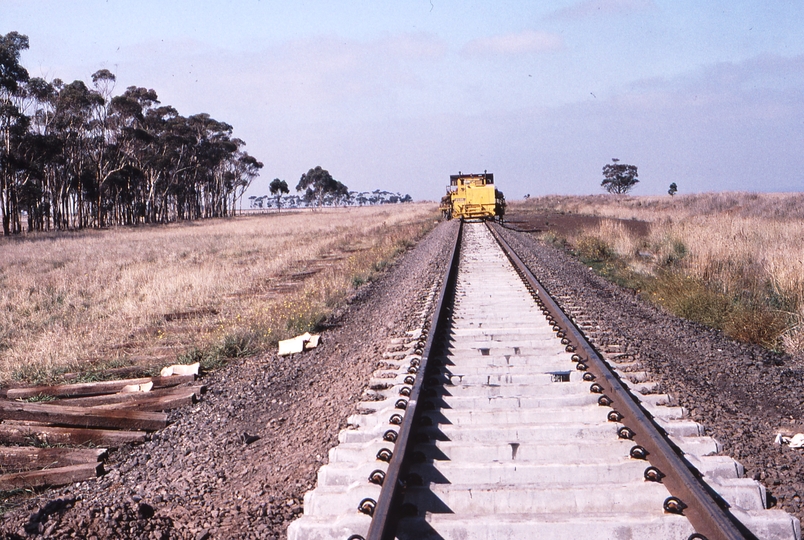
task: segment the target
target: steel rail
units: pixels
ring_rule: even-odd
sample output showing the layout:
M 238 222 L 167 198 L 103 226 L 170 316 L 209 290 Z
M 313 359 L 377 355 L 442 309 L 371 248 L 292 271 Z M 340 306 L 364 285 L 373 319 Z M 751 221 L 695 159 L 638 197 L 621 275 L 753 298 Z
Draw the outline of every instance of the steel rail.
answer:
M 671 495 L 664 503 L 665 512 L 679 513 L 687 517 L 696 532 L 690 539 L 719 540 L 757 540 L 755 536 L 728 511 L 728 503 L 702 481 L 700 473 L 683 458 L 683 452 L 668 439 L 663 429 L 655 423 L 652 417 L 640 404 L 566 314 L 562 310 L 498 231 L 496 226 L 489 225 L 490 230 L 508 258 L 534 295 L 536 300 L 553 322 L 554 331 L 559 332 L 568 352 L 574 352 L 573 360 L 578 362 L 576 369 L 585 372 L 584 379 L 593 383 L 589 391 L 601 394 L 599 404 L 613 408 L 608 420 L 624 424 L 617 433 L 621 438 L 632 439 L 636 445 L 631 452 L 631 456 L 637 459 L 646 459 L 654 469 L 651 473 L 653 477 L 665 485 Z
M 421 409 L 417 407 L 423 384 L 428 372 L 428 362 L 436 336 L 441 332 L 448 322 L 449 312 L 446 308 L 455 286 L 463 227 L 462 221 L 458 226 L 434 313 L 434 321 L 430 328 L 422 353 L 418 371 L 405 408 L 405 414 L 396 439 L 392 456 L 382 484 L 381 491 L 372 514 L 372 520 L 365 540 L 385 540 L 394 538 L 398 519 L 398 503 L 405 485 L 404 477 L 409 467 L 413 445 L 409 443 L 416 422 L 421 413 Z

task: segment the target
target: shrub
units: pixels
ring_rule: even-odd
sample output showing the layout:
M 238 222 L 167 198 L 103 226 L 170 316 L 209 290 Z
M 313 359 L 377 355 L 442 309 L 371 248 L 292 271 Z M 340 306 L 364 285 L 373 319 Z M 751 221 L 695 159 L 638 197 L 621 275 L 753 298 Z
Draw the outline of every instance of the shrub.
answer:
M 722 294 L 707 287 L 705 283 L 690 276 L 675 272 L 665 272 L 660 274 L 653 286 L 653 299 L 666 307 L 673 313 L 681 317 L 719 329 L 723 329 L 730 304 L 729 299 Z
M 586 262 L 605 262 L 611 260 L 614 256 L 614 252 L 610 245 L 605 241 L 595 236 L 581 236 L 576 243 L 576 249 L 580 258 Z
M 782 312 L 770 309 L 768 306 L 760 304 L 749 304 L 735 303 L 728 314 L 724 330 L 733 339 L 759 344 L 771 349 L 779 349 L 783 347 L 782 335 L 787 328 L 787 316 Z
M 687 247 L 683 241 L 677 239 L 672 241 L 671 248 L 662 261 L 665 266 L 671 266 L 676 265 L 682 261 L 687 256 L 688 252 Z

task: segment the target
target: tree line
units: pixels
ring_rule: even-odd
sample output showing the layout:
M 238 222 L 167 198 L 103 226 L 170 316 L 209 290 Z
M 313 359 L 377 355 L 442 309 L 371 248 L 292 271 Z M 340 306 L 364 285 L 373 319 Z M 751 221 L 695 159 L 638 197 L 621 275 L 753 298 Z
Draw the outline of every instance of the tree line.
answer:
M 377 189 L 377 190 L 361 192 L 355 191 L 350 191 L 345 195 L 341 196 L 325 195 L 322 199 L 321 206 L 367 206 L 413 202 L 412 197 L 408 194 L 397 193 Z M 302 195 L 286 195 L 280 192 L 270 195 L 248 196 L 250 209 L 291 208 L 308 208 L 316 206 L 316 201 L 310 197 L 306 192 Z
M 377 189 L 371 192 L 362 192 L 350 191 L 346 185 L 334 179 L 328 171 L 320 166 L 315 166 L 302 175 L 295 189 L 303 195 L 289 195 L 289 188 L 286 181 L 276 178 L 271 182 L 269 187 L 272 199 L 267 195 L 249 197 L 251 209 L 261 209 L 275 207 L 280 210 L 283 206 L 291 208 L 307 208 L 325 206 L 357 206 L 381 204 L 411 202 L 412 198 L 407 194 L 403 196 L 399 193 L 393 193 Z
M 165 222 L 234 215 L 239 199 L 264 165 L 243 150 L 246 142 L 232 136 L 233 127 L 204 113 L 183 117 L 173 107 L 161 104 L 154 90 L 130 85 L 122 94 L 113 95 L 116 76 L 105 68 L 94 73 L 90 86 L 79 80 L 67 84 L 57 78 L 50 82 L 30 76 L 20 62 L 20 53 L 29 47 L 28 37 L 12 31 L 0 38 L 0 212 L 4 235 L 21 233 L 24 220 L 29 231 L 60 230 Z

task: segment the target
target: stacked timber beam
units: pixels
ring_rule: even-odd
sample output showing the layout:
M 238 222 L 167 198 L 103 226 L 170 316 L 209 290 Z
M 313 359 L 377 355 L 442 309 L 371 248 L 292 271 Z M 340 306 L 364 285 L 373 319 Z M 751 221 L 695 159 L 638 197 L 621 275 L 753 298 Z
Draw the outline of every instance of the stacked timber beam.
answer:
M 174 367 L 163 370 L 163 376 L 98 382 L 14 388 L 7 389 L 0 401 L 0 467 L 0 491 L 5 491 L 62 485 L 91 479 L 104 473 L 103 464 L 108 449 L 146 441 L 147 433 L 167 427 L 168 419 L 166 411 L 195 403 L 206 388 L 195 383 L 199 365 Z

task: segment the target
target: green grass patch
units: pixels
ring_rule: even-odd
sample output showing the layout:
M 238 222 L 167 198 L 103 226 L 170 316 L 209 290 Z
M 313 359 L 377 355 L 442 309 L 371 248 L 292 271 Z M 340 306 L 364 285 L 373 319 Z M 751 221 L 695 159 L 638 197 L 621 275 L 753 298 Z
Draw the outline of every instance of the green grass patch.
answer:
M 611 246 L 599 238 L 584 235 L 574 247 L 565 240 L 553 240 L 551 243 L 577 257 L 583 264 L 592 269 L 599 275 L 621 286 L 634 290 L 640 291 L 645 287 L 644 276 L 632 271 L 625 260 L 617 255 Z
M 681 271 L 662 271 L 653 279 L 646 280 L 643 296 L 663 306 L 675 315 L 721 330 L 730 337 L 737 340 L 758 344 L 773 350 L 780 349 L 780 337 L 788 327 L 788 314 L 777 309 L 765 300 L 745 291 L 740 295 L 727 294 L 719 290 L 716 285 L 685 275 Z
M 73 364 L 57 366 L 45 366 L 33 364 L 25 365 L 12 372 L 12 380 L 40 385 L 53 384 L 66 384 L 96 382 L 120 378 L 113 373 L 108 373 L 108 370 L 130 366 L 131 362 L 124 358 L 117 358 L 93 363 L 88 369 L 86 365 Z
M 53 401 L 57 398 L 51 395 L 41 394 L 40 394 L 19 400 L 21 401 L 31 403 L 44 402 L 48 402 Z
M 617 257 L 612 247 L 606 241 L 594 236 L 582 236 L 576 241 L 575 250 L 579 258 L 583 261 L 589 264 L 594 263 L 600 264 L 612 261 Z
M 635 272 L 629 264 L 629 260 L 618 255 L 606 241 L 594 236 L 582 236 L 573 244 L 550 233 L 550 237 L 543 240 L 570 253 L 601 276 L 614 283 L 637 292 L 645 299 L 661 306 L 674 315 L 720 330 L 733 339 L 761 345 L 772 350 L 781 350 L 781 336 L 790 328 L 789 299 L 780 298 L 770 286 L 746 288 L 737 294 L 724 292 L 718 284 L 687 275 L 683 269 L 683 260 L 688 254 L 688 247 L 682 241 L 675 241 L 669 254 L 657 261 L 653 274 Z
M 193 347 L 177 357 L 177 364 L 192 364 L 198 362 L 202 371 L 211 371 L 223 367 L 228 360 L 256 354 L 263 347 L 258 333 L 250 331 L 242 331 L 227 334 L 218 342 L 206 347 Z

